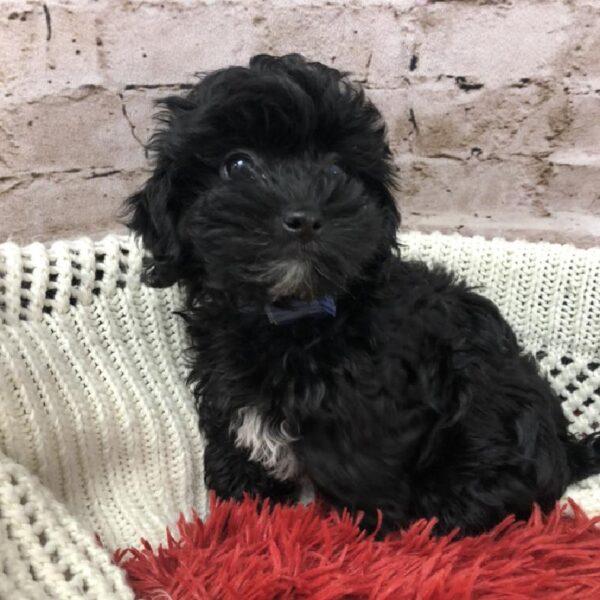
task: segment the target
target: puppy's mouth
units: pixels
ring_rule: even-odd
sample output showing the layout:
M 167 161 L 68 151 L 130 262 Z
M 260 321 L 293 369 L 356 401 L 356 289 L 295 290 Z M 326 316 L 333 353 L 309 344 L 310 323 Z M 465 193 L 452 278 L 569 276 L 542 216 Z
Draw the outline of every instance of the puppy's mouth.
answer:
M 316 298 L 316 285 L 317 285 L 314 268 L 310 260 L 306 259 L 290 259 L 286 260 L 280 260 L 272 263 L 262 276 L 263 280 L 269 284 L 269 294 L 274 301 L 289 298 L 295 298 L 301 300 L 310 301 Z

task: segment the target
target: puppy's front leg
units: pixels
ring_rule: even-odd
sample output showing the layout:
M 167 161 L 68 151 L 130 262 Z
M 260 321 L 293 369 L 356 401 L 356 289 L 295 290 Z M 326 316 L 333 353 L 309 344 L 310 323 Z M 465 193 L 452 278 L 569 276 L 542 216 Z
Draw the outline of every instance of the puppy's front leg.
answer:
M 208 489 L 215 491 L 219 498 L 242 500 L 244 493 L 264 499 L 269 498 L 275 502 L 292 502 L 298 499 L 300 489 L 298 484 L 292 481 L 282 481 L 270 476 L 266 469 L 260 464 L 249 460 L 249 451 L 245 448 L 238 448 L 229 429 L 229 423 L 211 423 L 203 422 L 203 428 L 206 438 L 204 457 L 205 481 Z

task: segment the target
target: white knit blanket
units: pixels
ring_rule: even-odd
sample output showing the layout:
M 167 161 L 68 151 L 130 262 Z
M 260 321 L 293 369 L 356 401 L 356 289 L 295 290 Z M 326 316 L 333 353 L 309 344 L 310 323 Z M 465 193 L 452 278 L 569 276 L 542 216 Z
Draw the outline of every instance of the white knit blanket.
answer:
M 187 340 L 181 319 L 173 314 L 183 299 L 178 289 L 154 290 L 140 285 L 142 250 L 132 238 L 111 236 L 97 243 L 87 240 L 21 247 L 9 243 L 0 245 L 0 599 L 133 598 L 120 570 L 110 564 L 110 549 L 138 544 L 141 536 L 156 544 L 165 539 L 165 528 L 173 523 L 180 511 L 207 512 L 202 470 L 203 446 L 190 392 L 185 384 L 184 350 Z M 412 233 L 402 235 L 403 256 L 447 265 L 496 302 L 528 350 L 535 353 L 559 394 L 575 433 L 584 434 L 600 427 L 600 249 L 581 250 L 566 246 Z M 600 478 L 595 477 L 567 490 L 590 514 L 600 514 Z M 96 544 L 94 533 L 103 541 L 104 549 Z

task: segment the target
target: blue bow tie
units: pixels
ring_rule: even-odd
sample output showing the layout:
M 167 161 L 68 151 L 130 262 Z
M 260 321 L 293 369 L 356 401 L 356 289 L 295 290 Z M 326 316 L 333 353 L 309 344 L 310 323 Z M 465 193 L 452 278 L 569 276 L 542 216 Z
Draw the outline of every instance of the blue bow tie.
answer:
M 334 318 L 336 314 L 336 304 L 333 296 L 325 296 L 310 302 L 306 302 L 298 300 L 291 300 L 283 308 L 272 304 L 265 306 L 265 311 L 270 322 L 276 325 L 285 325 L 296 321 L 305 317 L 321 318 L 329 316 Z
M 320 318 L 336 316 L 336 304 L 335 299 L 331 296 L 325 296 L 309 302 L 298 300 L 292 300 L 288 301 L 283 305 L 269 304 L 264 307 L 264 311 L 270 323 L 277 325 L 287 325 L 305 317 Z M 255 310 L 249 307 L 244 307 L 240 310 L 245 313 L 255 313 Z
M 264 311 L 271 324 L 275 325 L 288 325 L 306 317 L 311 317 L 315 319 L 321 319 L 325 317 L 335 317 L 337 311 L 334 296 L 324 296 L 310 302 L 305 302 L 301 300 L 291 300 L 287 302 L 282 307 L 275 304 L 268 304 L 264 306 Z M 250 306 L 242 306 L 241 312 L 247 314 L 256 314 L 262 309 L 257 309 Z

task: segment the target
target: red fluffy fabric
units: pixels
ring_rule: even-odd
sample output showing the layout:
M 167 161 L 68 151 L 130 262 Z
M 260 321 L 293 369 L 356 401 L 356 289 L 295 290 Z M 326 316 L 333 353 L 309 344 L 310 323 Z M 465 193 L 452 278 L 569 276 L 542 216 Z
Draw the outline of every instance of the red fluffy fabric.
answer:
M 462 600 L 479 598 L 492 599 L 599 600 L 600 595 L 600 518 L 590 519 L 572 502 L 569 517 L 559 506 L 550 516 L 543 516 L 537 509 L 527 523 L 507 519 L 490 533 L 477 537 L 452 540 L 452 536 L 434 539 L 430 535 L 434 522 L 417 522 L 408 529 L 378 541 L 362 533 L 349 516 L 324 515 L 318 506 L 276 507 L 271 510 L 258 510 L 255 502 L 247 500 L 240 504 L 212 502 L 211 515 L 204 524 L 197 516 L 190 523 L 180 518 L 178 540 L 168 533 L 166 546 L 154 549 L 146 542 L 142 550 L 132 549 L 116 552 L 115 559 L 125 570 L 138 598 L 246 600 L 336 600 L 344 598 L 371 600 L 435 599 Z

